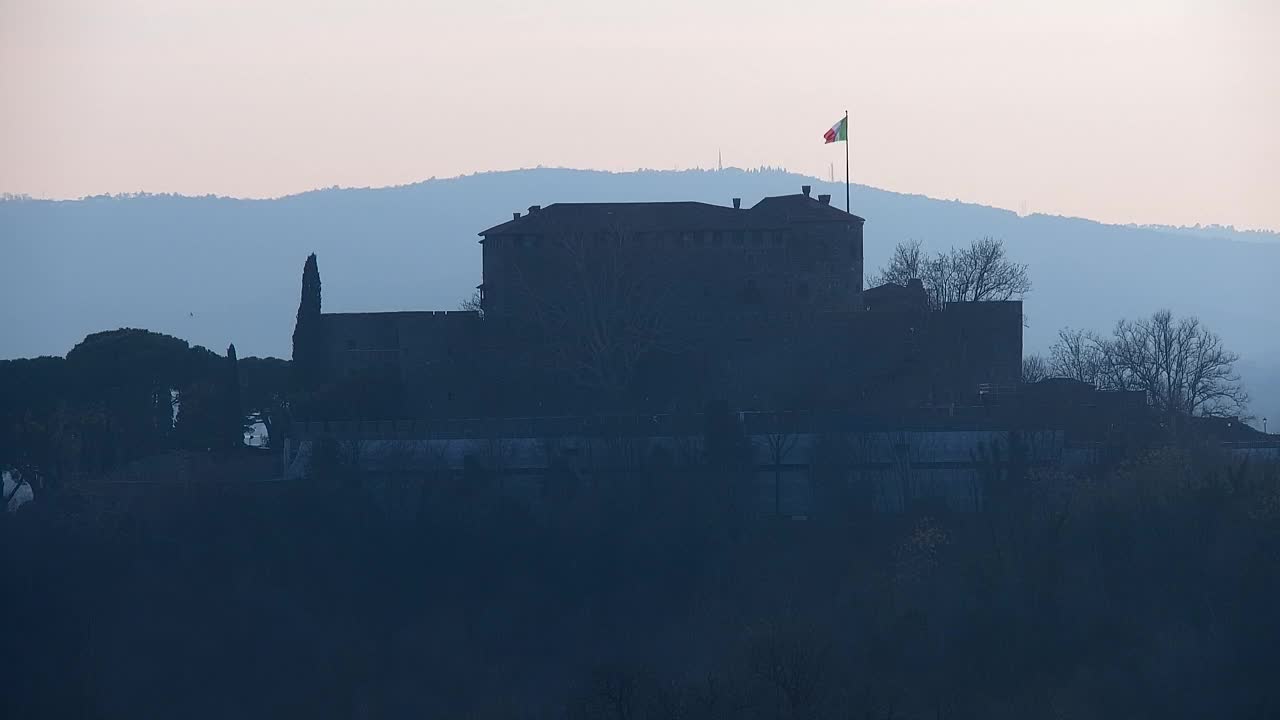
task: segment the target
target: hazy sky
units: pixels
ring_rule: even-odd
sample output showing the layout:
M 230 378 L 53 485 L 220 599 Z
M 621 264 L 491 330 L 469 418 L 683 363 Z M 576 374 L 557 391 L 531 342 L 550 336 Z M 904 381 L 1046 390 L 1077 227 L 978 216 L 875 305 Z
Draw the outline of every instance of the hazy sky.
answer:
M 825 177 L 830 162 L 843 174 L 843 148 L 821 145 L 822 132 L 850 109 L 854 180 L 889 189 L 1118 222 L 1223 223 L 1280 229 L 1280 0 L 1007 0 L 998 2 L 673 0 L 371 1 L 275 0 L 0 0 L 0 190 L 53 198 L 138 190 L 269 197 L 324 186 L 378 186 L 494 169 L 549 165 L 612 169 L 713 167 L 720 149 L 728 166 L 775 166 Z

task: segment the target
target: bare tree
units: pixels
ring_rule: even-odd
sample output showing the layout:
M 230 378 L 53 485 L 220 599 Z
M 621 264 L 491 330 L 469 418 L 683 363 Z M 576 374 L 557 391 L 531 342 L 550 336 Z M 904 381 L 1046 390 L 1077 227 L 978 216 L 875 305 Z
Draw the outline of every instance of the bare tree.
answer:
M 925 255 L 919 240 L 910 240 L 896 245 L 893 254 L 888 263 L 880 272 L 869 280 L 868 286 L 872 287 L 892 283 L 905 286 L 911 279 L 922 278 L 925 265 L 929 260 Z
M 458 307 L 459 310 L 475 312 L 482 316 L 484 312 L 483 303 L 483 297 L 480 290 L 476 289 L 471 296 L 461 302 Z
M 1101 384 L 1107 369 L 1106 354 L 1106 341 L 1095 333 L 1069 328 L 1062 328 L 1058 334 L 1058 340 L 1050 348 L 1049 364 L 1051 373 L 1057 377 L 1068 378 L 1095 385 Z
M 935 285 L 942 302 L 1003 301 L 1022 297 L 1032 289 L 1026 265 L 1013 262 L 1007 257 L 1003 242 L 988 236 L 972 242 L 969 247 L 958 250 L 954 249 L 944 258 L 940 255 L 934 264 L 944 266 L 939 278 Z
M 1050 363 L 1043 355 L 1033 354 L 1023 357 L 1022 364 L 1021 379 L 1023 383 L 1034 383 L 1052 376 Z
M 1143 390 L 1154 407 L 1171 416 L 1237 416 L 1244 411 L 1248 398 L 1234 369 L 1238 355 L 1225 349 L 1219 337 L 1201 324 L 1196 317 L 1175 318 L 1169 310 L 1159 310 L 1149 318 L 1132 321 L 1122 320 L 1117 323 L 1113 336 L 1104 346 L 1106 360 L 1104 378 L 1122 387 Z
M 1025 264 L 1017 263 L 1008 258 L 1003 242 L 988 236 L 972 242 L 969 246 L 940 253 L 930 258 L 925 256 L 918 240 L 898 244 L 889 263 L 873 280 L 873 285 L 891 282 L 904 285 L 912 278 L 921 279 L 928 293 L 931 306 L 940 308 L 952 302 L 1002 301 L 1022 298 L 1031 290 L 1032 284 Z

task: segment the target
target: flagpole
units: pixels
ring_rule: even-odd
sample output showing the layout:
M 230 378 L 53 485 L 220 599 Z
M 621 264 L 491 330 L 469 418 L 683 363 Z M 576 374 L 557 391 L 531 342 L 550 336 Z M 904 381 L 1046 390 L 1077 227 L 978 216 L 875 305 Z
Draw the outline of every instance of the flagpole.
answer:
M 851 215 L 850 196 L 849 161 L 849 146 L 850 142 L 849 137 L 848 111 L 846 109 L 845 118 L 846 166 L 846 213 Z

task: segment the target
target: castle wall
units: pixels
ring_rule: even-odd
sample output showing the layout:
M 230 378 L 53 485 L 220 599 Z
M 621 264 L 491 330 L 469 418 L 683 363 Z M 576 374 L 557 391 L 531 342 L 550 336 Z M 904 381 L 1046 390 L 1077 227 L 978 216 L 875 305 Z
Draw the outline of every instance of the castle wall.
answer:
M 862 303 L 863 220 L 830 207 L 828 198 L 812 199 L 804 194 L 766 198 L 749 210 L 694 203 L 571 204 L 539 209 L 483 232 L 483 316 L 469 312 L 324 314 L 331 375 L 340 378 L 367 371 L 397 378 L 404 388 L 407 412 L 416 418 L 450 415 L 540 415 L 630 409 L 652 412 L 692 412 L 717 399 L 743 409 L 883 408 L 964 402 L 976 395 L 980 384 L 1016 383 L 1021 370 L 1021 303 L 954 303 L 935 313 L 904 303 L 884 303 L 869 312 Z
M 700 386 L 712 396 L 728 400 L 735 407 L 758 409 L 848 408 L 867 409 L 975 402 L 981 384 L 1015 384 L 1020 373 L 1022 316 L 1020 302 L 956 304 L 938 312 L 899 310 L 868 312 L 765 312 L 695 318 L 703 321 L 695 335 L 702 343 L 692 355 L 702 359 Z
M 424 312 L 350 313 L 328 313 L 321 316 L 330 378 L 337 381 L 367 373 L 397 379 L 402 389 L 406 406 L 422 416 L 458 413 L 465 414 L 477 405 L 477 389 L 480 384 L 476 359 L 485 349 L 479 315 L 472 311 L 428 311 Z
M 733 312 L 748 308 L 779 310 L 847 311 L 860 309 L 863 269 L 862 221 L 794 223 L 767 227 L 649 231 L 609 230 L 544 234 L 491 234 L 484 238 L 483 261 L 485 308 L 490 315 L 520 317 L 534 322 L 540 306 L 552 307 L 575 300 L 574 296 L 608 291 L 599 285 L 624 271 L 653 294 L 683 309 L 713 312 Z
M 656 351 L 638 367 L 628 406 L 659 412 L 695 412 L 717 399 L 741 409 L 875 409 L 976 402 L 979 386 L 1017 383 L 1021 359 L 1021 305 L 1013 302 L 953 304 L 943 311 L 828 312 L 739 309 L 732 312 L 698 311 L 683 315 L 660 352 Z M 408 414 L 420 417 L 573 413 L 602 409 L 605 399 L 577 386 L 560 352 L 564 338 L 538 336 L 534 323 L 511 317 L 480 317 L 472 312 L 324 314 L 331 373 L 341 379 L 364 371 L 394 375 L 403 384 Z
M 860 492 L 871 506 L 882 511 L 899 511 L 918 501 L 936 502 L 957 510 L 974 511 L 982 507 L 984 480 L 999 468 L 984 460 L 983 449 L 1010 446 L 1011 434 L 1009 430 L 976 428 L 963 430 L 910 430 L 802 432 L 787 435 L 786 452 L 779 458 L 770 450 L 769 433 L 758 430 L 747 435 L 751 467 L 745 490 L 756 514 L 805 516 L 833 509 L 822 505 L 824 492 L 846 496 Z M 495 433 L 464 437 L 346 439 L 346 443 L 359 443 L 362 472 L 409 475 L 461 474 L 469 460 L 502 479 L 501 486 L 533 505 L 546 499 L 546 481 L 559 469 L 569 469 L 583 484 L 599 486 L 642 467 L 693 476 L 702 471 L 702 437 L 694 430 L 679 434 L 626 436 L 572 435 L 543 437 Z M 1018 433 L 1029 466 L 1058 466 L 1064 456 L 1064 435 L 1054 430 Z M 287 468 L 286 480 L 309 476 L 315 444 L 323 435 L 303 440 Z

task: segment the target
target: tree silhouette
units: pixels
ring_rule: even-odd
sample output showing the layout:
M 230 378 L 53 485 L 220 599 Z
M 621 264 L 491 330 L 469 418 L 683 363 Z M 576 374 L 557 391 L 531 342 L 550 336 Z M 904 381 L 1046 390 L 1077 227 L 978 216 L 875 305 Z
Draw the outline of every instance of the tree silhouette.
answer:
M 246 428 L 245 416 L 241 399 L 241 392 L 237 354 L 234 344 L 228 345 L 226 360 L 226 377 L 224 383 L 224 407 L 225 419 L 223 424 L 226 446 L 230 448 L 236 448 L 243 445 Z
M 1049 361 L 1051 373 L 1057 377 L 1068 378 L 1091 384 L 1098 384 L 1105 370 L 1106 359 L 1105 340 L 1094 333 L 1072 328 L 1062 328 L 1058 334 L 1058 341 L 1051 346 Z
M 293 366 L 295 387 L 301 390 L 314 390 L 323 379 L 323 340 L 321 326 L 321 283 L 316 255 L 312 253 L 307 258 L 304 264 L 300 302 L 293 337 Z
M 1235 416 L 1244 411 L 1248 398 L 1234 369 L 1238 355 L 1225 349 L 1220 338 L 1193 317 L 1176 319 L 1169 310 L 1160 310 L 1150 317 L 1133 321 L 1121 320 L 1105 345 L 1107 374 L 1103 379 L 1116 378 L 1123 388 L 1144 390 L 1154 407 L 1170 416 Z
M 925 256 L 919 241 L 910 241 L 897 246 L 888 264 L 872 281 L 873 285 L 892 283 L 904 285 L 913 278 L 921 279 L 928 294 L 931 306 L 938 310 L 952 302 L 1004 301 L 1021 298 L 1031 291 L 1032 285 L 1026 265 L 1014 262 L 1007 257 L 1003 241 L 987 236 L 972 242 L 965 248 L 952 248 L 948 253 L 939 253 L 931 258 Z
M 241 384 L 243 408 L 253 422 L 261 422 L 265 427 L 268 445 L 273 445 L 289 430 L 290 410 L 289 390 L 291 370 L 291 362 L 275 358 L 260 358 L 251 356 L 238 360 L 238 370 Z
M 1111 337 L 1069 328 L 1059 330 L 1059 339 L 1050 349 L 1050 365 L 1054 375 L 1093 384 L 1102 389 L 1144 391 L 1152 407 L 1172 418 L 1187 416 L 1230 417 L 1245 412 L 1248 397 L 1233 367 L 1240 356 L 1224 348 L 1221 338 L 1207 328 L 1195 317 L 1175 318 L 1169 310 L 1160 310 L 1148 318 L 1119 320 Z
M 1027 383 L 1034 383 L 1052 376 L 1051 363 L 1043 356 L 1036 354 L 1032 354 L 1024 357 L 1022 361 L 1021 378 L 1022 382 Z
M 91 334 L 68 352 L 66 362 L 72 398 L 79 406 L 100 408 L 105 423 L 92 423 L 93 431 L 104 433 L 94 441 L 109 449 L 107 465 L 127 461 L 168 448 L 172 429 L 171 391 L 187 384 L 202 372 L 201 363 L 186 342 L 177 338 L 140 329 L 125 328 Z
M 870 278 L 868 286 L 873 287 L 891 283 L 906 286 L 911 279 L 923 279 L 925 266 L 930 260 L 925 256 L 920 240 L 912 240 L 898 243 L 887 265 L 878 273 Z

